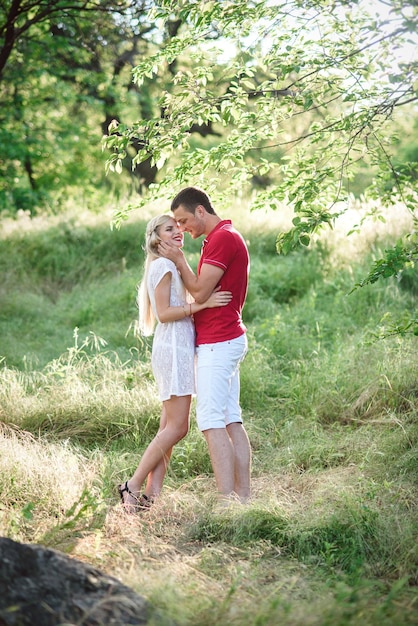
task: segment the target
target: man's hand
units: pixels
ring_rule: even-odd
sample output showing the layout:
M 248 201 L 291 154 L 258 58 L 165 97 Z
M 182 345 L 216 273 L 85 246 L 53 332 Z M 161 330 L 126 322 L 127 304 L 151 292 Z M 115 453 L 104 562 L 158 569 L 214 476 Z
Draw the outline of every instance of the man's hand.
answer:
M 217 287 L 213 292 L 205 303 L 208 308 L 223 307 L 227 305 L 232 299 L 232 293 L 229 291 L 220 291 L 220 287 Z
M 177 265 L 183 258 L 184 260 L 184 255 L 181 249 L 171 244 L 173 243 L 160 241 L 158 245 L 158 253 L 163 257 L 167 258 L 172 261 Z

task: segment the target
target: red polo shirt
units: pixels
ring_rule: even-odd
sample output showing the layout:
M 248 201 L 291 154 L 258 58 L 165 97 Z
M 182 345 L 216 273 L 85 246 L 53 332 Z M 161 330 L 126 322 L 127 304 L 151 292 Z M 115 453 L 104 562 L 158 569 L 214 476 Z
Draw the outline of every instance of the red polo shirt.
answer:
M 196 333 L 196 345 L 221 342 L 233 339 L 243 334 L 247 330 L 242 320 L 242 311 L 247 294 L 249 270 L 250 264 L 248 250 L 244 240 L 240 233 L 233 228 L 231 220 L 223 220 L 214 228 L 203 242 L 198 269 L 198 275 L 203 264 L 211 264 L 223 269 L 224 273 L 218 285 L 222 291 L 231 291 L 233 295 L 231 302 L 225 307 L 208 308 L 194 314 Z

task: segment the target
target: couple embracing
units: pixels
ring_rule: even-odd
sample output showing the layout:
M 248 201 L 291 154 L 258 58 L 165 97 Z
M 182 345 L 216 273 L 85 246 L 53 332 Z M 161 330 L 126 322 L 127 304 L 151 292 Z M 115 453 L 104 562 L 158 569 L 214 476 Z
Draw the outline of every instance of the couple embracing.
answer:
M 188 187 L 179 192 L 171 204 L 172 215 L 162 215 L 152 219 L 147 225 L 145 243 L 146 256 L 144 273 L 139 293 L 140 326 L 144 334 L 154 334 L 152 353 L 152 367 L 162 404 L 161 420 L 158 432 L 145 451 L 133 476 L 118 488 L 123 507 L 128 514 L 148 510 L 161 491 L 173 446 L 188 433 L 191 398 L 196 392 L 196 415 L 198 427 L 206 438 L 220 502 L 226 504 L 232 500 L 247 502 L 250 496 L 251 449 L 248 437 L 242 422 L 239 394 L 240 389 L 239 366 L 247 351 L 246 329 L 242 320 L 242 312 L 247 292 L 249 268 L 249 254 L 244 240 L 229 220 L 223 220 L 216 214 L 207 193 L 195 187 Z M 184 231 L 194 238 L 205 236 L 196 276 L 182 253 Z

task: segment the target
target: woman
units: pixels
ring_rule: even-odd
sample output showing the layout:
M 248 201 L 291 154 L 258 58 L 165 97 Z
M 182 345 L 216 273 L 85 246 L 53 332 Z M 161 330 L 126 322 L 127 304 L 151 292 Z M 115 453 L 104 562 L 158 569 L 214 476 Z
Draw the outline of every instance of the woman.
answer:
M 158 255 L 158 242 L 170 242 L 181 249 L 183 245 L 183 235 L 174 219 L 169 215 L 162 215 L 154 218 L 147 224 L 145 246 L 146 258 L 143 278 L 139 290 L 140 329 L 144 335 L 151 335 L 156 322 L 152 352 L 152 367 L 163 406 L 158 433 L 146 449 L 133 476 L 118 488 L 125 512 L 133 513 L 149 509 L 155 497 L 160 493 L 173 446 L 188 433 L 191 398 L 195 391 L 194 359 L 195 355 L 195 336 L 192 314 L 203 309 L 227 305 L 231 299 L 231 292 L 215 291 L 205 303 L 188 302 L 185 288 L 174 263 Z M 146 488 L 141 495 L 141 488 L 146 479 Z

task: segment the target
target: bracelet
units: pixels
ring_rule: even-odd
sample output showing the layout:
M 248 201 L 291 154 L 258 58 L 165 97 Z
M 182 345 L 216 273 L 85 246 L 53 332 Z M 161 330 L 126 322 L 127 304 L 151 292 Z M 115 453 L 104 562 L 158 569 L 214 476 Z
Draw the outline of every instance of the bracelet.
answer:
M 183 310 L 184 314 L 184 318 L 185 317 L 189 316 L 187 314 L 187 312 L 184 305 L 182 305 Z
M 190 311 L 190 316 L 192 316 L 193 315 L 192 310 L 192 305 L 193 304 L 189 303 Z

